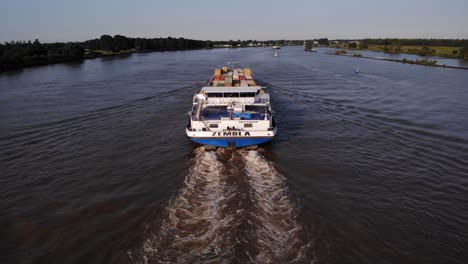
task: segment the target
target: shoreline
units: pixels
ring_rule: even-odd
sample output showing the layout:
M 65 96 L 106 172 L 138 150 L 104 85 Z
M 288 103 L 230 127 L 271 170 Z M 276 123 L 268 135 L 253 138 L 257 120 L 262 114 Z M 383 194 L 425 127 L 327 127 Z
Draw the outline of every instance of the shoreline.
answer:
M 429 64 L 419 63 L 415 61 L 409 60 L 404 60 L 390 59 L 373 57 L 361 55 L 360 56 L 356 56 L 353 54 L 330 54 L 328 55 L 340 56 L 344 56 L 348 57 L 359 58 L 377 60 L 395 62 L 406 64 L 418 65 L 425 66 L 435 67 L 444 68 L 457 69 L 464 70 L 468 70 L 468 67 L 454 66 L 435 64 Z
M 41 67 L 50 65 L 61 64 L 84 61 L 90 59 L 102 58 L 107 57 L 126 56 L 131 55 L 137 53 L 143 53 L 162 52 L 185 51 L 193 50 L 214 49 L 216 48 L 198 48 L 194 49 L 186 49 L 164 50 L 140 50 L 130 51 L 112 52 L 106 53 L 93 51 L 89 51 L 89 53 L 82 56 L 84 57 L 76 58 L 65 58 L 60 60 L 52 61 L 46 61 L 38 62 L 34 64 L 6 70 L 0 71 L 0 75 L 3 74 L 18 71 L 25 69 L 37 67 Z

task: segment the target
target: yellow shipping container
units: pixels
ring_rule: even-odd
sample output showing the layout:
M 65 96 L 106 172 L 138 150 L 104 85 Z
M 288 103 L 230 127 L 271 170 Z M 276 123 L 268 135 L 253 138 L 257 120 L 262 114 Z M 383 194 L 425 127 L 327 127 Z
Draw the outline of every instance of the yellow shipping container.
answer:
M 249 68 L 244 68 L 244 71 L 245 75 L 251 75 L 251 69 Z
M 215 76 L 220 76 L 221 74 L 221 69 L 215 69 Z

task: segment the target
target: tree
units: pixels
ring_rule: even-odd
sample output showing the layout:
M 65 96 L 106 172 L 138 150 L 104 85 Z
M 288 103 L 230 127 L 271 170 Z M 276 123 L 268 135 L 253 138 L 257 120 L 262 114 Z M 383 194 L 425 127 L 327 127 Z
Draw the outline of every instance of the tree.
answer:
M 114 39 L 109 35 L 102 35 L 100 38 L 99 45 L 101 50 L 113 50 L 115 46 L 114 43 Z
M 398 53 L 400 50 L 400 40 L 395 38 L 396 39 L 392 39 L 390 43 L 390 53 Z
M 349 48 L 357 48 L 357 46 L 356 42 L 349 42 L 348 45 Z
M 177 49 L 185 49 L 186 47 L 185 39 L 183 38 L 178 38 L 176 44 Z
M 84 54 L 84 48 L 80 45 L 76 43 L 73 43 L 69 42 L 64 45 L 62 49 L 62 54 L 64 57 L 77 58 L 82 58 Z
M 311 51 L 313 47 L 313 41 L 311 40 L 306 40 L 305 46 L 304 50 L 307 51 Z
M 426 61 L 428 61 L 428 57 L 433 55 L 434 53 L 434 51 L 428 47 L 424 46 L 420 51 L 418 55 L 423 56 L 427 57 L 426 58 Z
M 117 50 L 126 50 L 130 49 L 130 42 L 127 37 L 119 35 L 115 35 L 113 39 L 114 39 L 114 49 Z
M 321 45 L 327 46 L 329 45 L 329 41 L 328 38 L 320 38 L 322 39 L 318 39 L 318 44 Z
M 465 60 L 468 60 L 468 40 L 465 40 L 465 41 L 462 47 L 459 51 L 459 57 Z
M 368 49 L 368 43 L 364 41 L 361 41 L 359 45 L 359 48 L 362 49 Z

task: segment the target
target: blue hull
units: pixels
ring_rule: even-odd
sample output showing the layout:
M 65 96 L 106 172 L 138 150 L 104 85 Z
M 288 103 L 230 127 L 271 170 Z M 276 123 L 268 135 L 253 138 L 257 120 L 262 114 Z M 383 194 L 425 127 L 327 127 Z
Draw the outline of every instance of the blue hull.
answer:
M 207 145 L 226 148 L 234 143 L 236 148 L 247 147 L 247 146 L 258 145 L 272 140 L 272 138 L 191 138 L 191 140 L 197 143 Z

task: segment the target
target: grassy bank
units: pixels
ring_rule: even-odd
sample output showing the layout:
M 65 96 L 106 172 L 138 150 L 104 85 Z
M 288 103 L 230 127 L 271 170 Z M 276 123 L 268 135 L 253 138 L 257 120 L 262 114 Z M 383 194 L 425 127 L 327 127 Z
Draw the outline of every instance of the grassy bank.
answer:
M 415 60 L 401 59 L 397 59 L 381 58 L 377 57 L 363 56 L 362 54 L 356 53 L 352 54 L 348 54 L 346 50 L 337 50 L 333 55 L 340 56 L 353 57 L 367 59 L 379 60 L 395 62 L 407 64 L 412 64 L 428 66 L 437 67 L 468 70 L 468 68 L 464 67 L 455 66 L 439 65 L 436 60 Z
M 457 59 L 458 58 L 461 47 L 436 46 L 427 46 L 427 47 L 433 51 L 433 56 L 434 56 Z M 426 46 L 423 46 L 400 46 L 400 53 L 409 54 L 413 54 L 418 55 L 421 51 L 421 49 Z M 368 48 L 363 50 L 375 51 L 380 52 L 385 52 L 387 45 L 368 45 Z
M 397 53 L 408 54 L 421 55 L 431 53 L 427 57 L 441 57 L 455 59 L 460 59 L 460 53 L 462 47 L 444 46 L 433 46 L 411 45 L 403 45 L 399 47 Z M 367 48 L 352 48 L 347 45 L 339 44 L 341 45 L 335 45 L 331 47 L 339 49 L 356 50 L 363 50 L 379 52 L 389 52 L 390 54 L 391 46 L 389 45 L 368 45 Z

